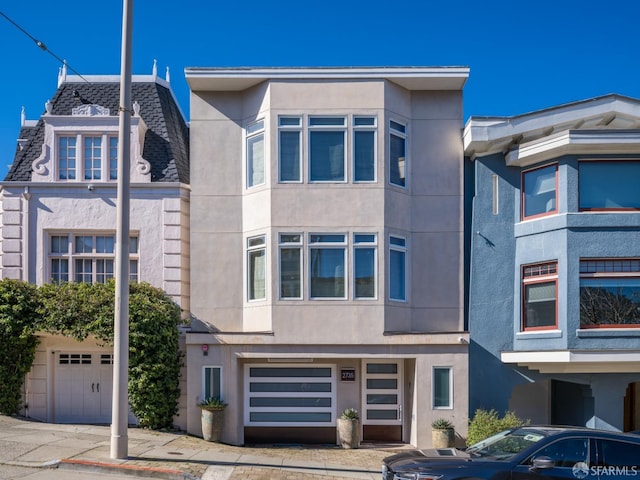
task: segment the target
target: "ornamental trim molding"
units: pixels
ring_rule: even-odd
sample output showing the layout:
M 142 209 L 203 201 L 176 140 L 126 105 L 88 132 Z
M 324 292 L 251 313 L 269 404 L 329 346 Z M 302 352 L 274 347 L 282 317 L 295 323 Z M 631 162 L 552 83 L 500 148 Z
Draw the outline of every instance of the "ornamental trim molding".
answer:
M 110 116 L 110 109 L 97 104 L 85 104 L 80 106 L 72 108 L 72 116 L 87 116 L 91 117 L 98 116 Z

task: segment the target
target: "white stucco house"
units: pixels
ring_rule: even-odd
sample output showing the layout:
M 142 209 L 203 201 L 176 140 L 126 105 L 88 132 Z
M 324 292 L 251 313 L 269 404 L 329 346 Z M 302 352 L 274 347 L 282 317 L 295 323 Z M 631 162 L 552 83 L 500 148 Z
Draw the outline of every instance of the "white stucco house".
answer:
M 23 119 L 15 157 L 9 172 L 0 186 L 0 226 L 2 233 L 0 256 L 2 278 L 21 279 L 39 285 L 49 282 L 103 282 L 114 276 L 118 126 L 119 76 L 68 76 L 64 67 L 59 73 L 57 90 L 46 103 L 44 112 L 35 122 Z M 188 312 L 189 306 L 189 163 L 188 126 L 173 94 L 169 81 L 158 77 L 155 66 L 152 75 L 134 76 L 132 85 L 130 259 L 131 281 L 144 281 L 162 289 Z M 34 365 L 24 384 L 25 416 L 51 422 L 110 423 L 111 417 L 112 349 L 88 340 L 82 343 L 56 336 L 42 336 Z M 183 415 L 175 418 L 179 426 Z
M 186 68 L 186 75 L 191 91 L 191 330 L 187 335 L 187 430 L 200 435 L 200 399 L 219 395 L 228 403 L 223 441 L 234 444 L 269 442 L 336 443 L 336 419 L 346 407 L 360 411 L 364 442 L 402 442 L 423 447 L 431 446 L 431 421 L 443 417 L 452 421 L 460 435 L 465 436 L 468 416 L 467 383 L 468 335 L 464 327 L 462 89 L 470 72 L 466 67 L 386 68 Z

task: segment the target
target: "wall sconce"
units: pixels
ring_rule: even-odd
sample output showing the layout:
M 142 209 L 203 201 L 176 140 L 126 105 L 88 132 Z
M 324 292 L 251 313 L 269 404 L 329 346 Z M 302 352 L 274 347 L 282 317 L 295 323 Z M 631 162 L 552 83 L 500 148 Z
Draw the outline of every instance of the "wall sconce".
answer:
M 207 356 L 208 354 L 208 349 L 209 349 L 208 345 L 204 344 L 202 344 L 201 347 L 203 354 L 203 356 Z

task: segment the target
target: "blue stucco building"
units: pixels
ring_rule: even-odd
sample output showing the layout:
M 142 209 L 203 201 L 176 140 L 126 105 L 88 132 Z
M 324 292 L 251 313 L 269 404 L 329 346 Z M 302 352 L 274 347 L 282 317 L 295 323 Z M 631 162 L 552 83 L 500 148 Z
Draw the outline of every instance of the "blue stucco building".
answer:
M 468 322 L 470 334 L 470 414 L 479 408 L 513 411 L 534 423 L 570 424 L 617 430 L 640 429 L 640 101 L 623 96 L 609 95 L 512 117 L 471 117 L 464 128 L 464 146 L 467 159 L 470 201 Z

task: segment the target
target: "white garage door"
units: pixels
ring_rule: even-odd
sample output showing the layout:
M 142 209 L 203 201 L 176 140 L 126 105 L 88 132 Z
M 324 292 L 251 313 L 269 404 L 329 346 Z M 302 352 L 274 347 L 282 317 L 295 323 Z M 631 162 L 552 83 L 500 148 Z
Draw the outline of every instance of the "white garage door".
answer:
M 90 352 L 58 352 L 55 357 L 55 422 L 60 423 L 111 423 L 112 384 L 113 368 L 113 354 Z

